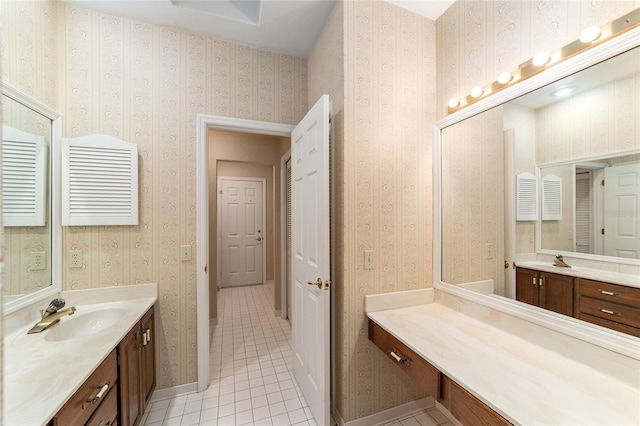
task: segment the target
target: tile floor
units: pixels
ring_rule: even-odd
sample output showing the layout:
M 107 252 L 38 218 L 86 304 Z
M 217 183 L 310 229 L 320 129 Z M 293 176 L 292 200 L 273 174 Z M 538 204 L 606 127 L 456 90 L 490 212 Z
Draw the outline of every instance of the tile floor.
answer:
M 210 373 L 210 386 L 206 391 L 154 402 L 150 405 L 145 422 L 145 426 L 178 426 L 201 425 L 221 426 L 262 425 L 277 426 L 300 425 L 316 426 L 316 424 L 291 371 L 291 328 L 289 322 L 275 316 L 265 285 L 221 289 L 218 298 L 219 324 L 211 326 Z M 405 416 L 384 426 L 429 426 L 445 424 L 449 420 L 434 409 L 429 411 Z

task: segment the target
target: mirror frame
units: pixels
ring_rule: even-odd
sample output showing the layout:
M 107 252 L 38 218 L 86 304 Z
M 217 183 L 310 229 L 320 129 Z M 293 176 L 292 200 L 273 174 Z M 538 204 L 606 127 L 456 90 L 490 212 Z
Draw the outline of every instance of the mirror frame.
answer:
M 50 248 L 51 252 L 51 285 L 45 288 L 15 298 L 3 304 L 3 313 L 7 315 L 41 300 L 47 299 L 60 292 L 62 288 L 62 229 L 60 221 L 60 192 L 61 188 L 60 181 L 60 144 L 62 136 L 62 116 L 58 113 L 41 102 L 3 81 L 0 81 L 2 94 L 50 119 L 52 123 L 51 130 L 50 165 L 51 169 L 50 184 L 50 204 L 51 214 L 50 218 L 51 232 Z
M 640 26 L 630 30 L 591 48 L 527 79 L 516 83 L 509 87 L 468 106 L 436 122 L 433 128 L 433 269 L 433 288 L 501 312 L 608 349 L 640 361 L 640 339 L 579 320 L 499 296 L 482 294 L 442 281 L 442 139 L 442 130 L 473 116 L 503 104 L 520 96 L 589 67 L 640 45 Z

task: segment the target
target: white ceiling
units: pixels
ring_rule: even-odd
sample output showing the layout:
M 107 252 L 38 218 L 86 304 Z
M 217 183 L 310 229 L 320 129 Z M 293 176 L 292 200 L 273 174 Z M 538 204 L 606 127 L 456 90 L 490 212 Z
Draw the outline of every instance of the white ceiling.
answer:
M 336 0 L 135 0 L 131 1 L 119 0 L 63 0 L 68 3 L 98 11 L 154 24 L 174 26 L 267 50 L 307 58 Z M 392 3 L 434 20 L 442 14 L 455 0 L 387 0 Z

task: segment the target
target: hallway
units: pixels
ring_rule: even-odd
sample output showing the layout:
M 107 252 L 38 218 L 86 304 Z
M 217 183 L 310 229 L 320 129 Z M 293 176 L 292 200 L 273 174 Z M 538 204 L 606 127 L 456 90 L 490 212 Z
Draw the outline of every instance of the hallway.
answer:
M 289 425 L 315 425 L 312 415 L 291 371 L 291 328 L 289 322 L 275 316 L 270 301 L 272 297 L 265 285 L 221 289 L 218 296 L 219 324 L 211 326 L 210 373 L 210 386 L 206 391 L 152 403 L 145 425 L 149 426 L 172 425 L 209 425 L 213 426 L 268 425 L 280 426 Z

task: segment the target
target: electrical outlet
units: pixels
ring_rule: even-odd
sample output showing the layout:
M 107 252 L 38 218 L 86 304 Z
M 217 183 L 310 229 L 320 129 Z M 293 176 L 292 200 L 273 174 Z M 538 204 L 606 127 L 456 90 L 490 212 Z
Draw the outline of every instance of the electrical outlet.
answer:
M 364 269 L 367 270 L 373 269 L 373 259 L 374 251 L 372 250 L 364 250 Z
M 46 268 L 46 253 L 44 252 L 31 252 L 30 255 L 30 270 L 34 271 L 37 270 L 45 270 Z
M 69 265 L 67 265 L 71 268 L 81 268 L 83 263 L 82 258 L 82 251 L 80 250 L 70 250 L 69 253 Z
M 190 261 L 192 256 L 192 249 L 191 245 L 182 245 L 180 248 L 180 260 L 183 261 Z

